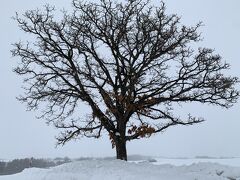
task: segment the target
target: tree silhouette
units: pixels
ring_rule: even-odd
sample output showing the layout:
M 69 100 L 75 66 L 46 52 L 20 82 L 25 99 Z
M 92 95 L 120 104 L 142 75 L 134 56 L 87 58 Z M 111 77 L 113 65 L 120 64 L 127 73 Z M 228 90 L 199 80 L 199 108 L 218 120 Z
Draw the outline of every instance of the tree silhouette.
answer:
M 26 11 L 22 16 L 16 15 L 16 20 L 21 30 L 31 35 L 35 38 L 33 42 L 17 42 L 12 52 L 14 56 L 19 56 L 21 60 L 19 64 L 15 69 L 16 73 L 24 76 L 25 94 L 18 99 L 26 103 L 30 110 L 40 109 L 45 110 L 39 118 L 46 118 L 47 122 L 62 130 L 57 138 L 58 144 L 64 144 L 69 140 L 86 136 L 90 137 L 99 138 L 103 132 L 107 132 L 113 145 L 116 149 L 117 158 L 127 160 L 126 141 L 148 137 L 176 125 L 190 125 L 202 122 L 204 119 L 188 115 L 185 119 L 173 114 L 175 104 L 195 102 L 217 105 L 226 108 L 235 103 L 239 93 L 233 86 L 238 82 L 236 77 L 224 76 L 223 70 L 229 69 L 229 65 L 221 60 L 220 56 L 208 48 L 193 48 L 193 43 L 200 41 L 201 37 L 197 31 L 201 23 L 191 27 L 180 25 L 180 17 L 174 14 L 167 15 L 165 11 L 165 4 L 161 3 L 159 7 L 153 6 L 149 1 L 141 0 L 132 0 L 119 3 L 111 0 L 102 0 L 98 3 L 86 2 L 73 0 L 73 13 L 63 12 L 62 18 L 54 18 L 55 8 L 46 5 L 44 10 L 36 10 Z M 79 107 L 83 103 L 89 107 L 90 114 L 86 112 L 86 119 L 76 117 L 77 113 L 85 114 L 84 110 Z

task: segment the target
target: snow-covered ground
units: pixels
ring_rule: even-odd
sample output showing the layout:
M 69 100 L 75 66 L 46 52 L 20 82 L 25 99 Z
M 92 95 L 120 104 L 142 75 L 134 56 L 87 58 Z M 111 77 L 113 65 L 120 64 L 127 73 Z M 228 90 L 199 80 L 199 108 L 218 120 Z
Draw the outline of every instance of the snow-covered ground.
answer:
M 240 158 L 226 159 L 177 159 L 155 158 L 138 158 L 140 159 L 134 158 L 130 158 L 131 162 L 126 162 L 118 160 L 108 159 L 88 159 L 65 164 L 48 169 L 29 168 L 18 174 L 5 176 L 0 176 L 0 180 L 160 180 L 230 180 L 240 180 Z M 231 165 L 235 165 L 239 167 L 229 166 Z M 234 164 L 238 162 L 238 164 Z
M 186 165 L 190 165 L 194 163 L 205 162 L 218 163 L 223 165 L 227 165 L 231 166 L 240 167 L 240 158 L 154 158 L 158 162 L 154 162 L 154 164 L 160 165 L 161 164 L 170 164 L 178 166 Z

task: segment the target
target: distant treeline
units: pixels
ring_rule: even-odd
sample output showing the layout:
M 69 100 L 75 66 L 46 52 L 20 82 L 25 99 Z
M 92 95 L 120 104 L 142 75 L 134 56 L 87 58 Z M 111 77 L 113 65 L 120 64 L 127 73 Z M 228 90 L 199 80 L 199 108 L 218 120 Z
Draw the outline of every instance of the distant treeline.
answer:
M 0 161 L 0 175 L 8 175 L 18 173 L 22 171 L 26 168 L 36 167 L 39 168 L 47 168 L 63 164 L 72 161 L 67 157 L 63 158 L 56 158 L 52 160 L 53 159 L 39 159 L 31 158 L 19 159 L 15 159 L 11 161 L 8 162 Z

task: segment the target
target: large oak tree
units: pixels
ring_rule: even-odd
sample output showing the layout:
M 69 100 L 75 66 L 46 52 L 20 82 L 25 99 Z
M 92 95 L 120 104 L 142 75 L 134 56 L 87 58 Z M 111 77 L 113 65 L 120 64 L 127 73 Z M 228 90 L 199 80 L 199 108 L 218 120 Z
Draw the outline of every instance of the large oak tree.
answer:
M 202 122 L 204 119 L 188 115 L 185 119 L 174 114 L 175 104 L 196 102 L 216 105 L 227 108 L 237 101 L 238 91 L 233 87 L 238 81 L 236 77 L 225 76 L 222 72 L 229 68 L 228 64 L 223 62 L 220 56 L 211 49 L 207 48 L 193 48 L 193 44 L 201 40 L 198 30 L 200 23 L 192 27 L 181 25 L 179 16 L 172 14 L 166 14 L 164 2 L 157 7 L 153 6 L 149 1 L 141 0 L 130 0 L 119 3 L 111 0 L 102 0 L 98 3 L 84 2 L 77 0 L 73 0 L 73 13 L 62 12 L 62 18 L 54 18 L 55 11 L 53 7 L 47 6 L 42 10 L 34 10 L 26 11 L 22 16 L 16 15 L 16 20 L 21 30 L 31 35 L 35 40 L 16 43 L 12 52 L 14 56 L 20 57 L 20 62 L 15 69 L 16 74 L 24 76 L 25 94 L 18 98 L 25 103 L 30 110 L 40 109 L 44 110 L 41 116 L 58 128 L 62 130 L 57 138 L 58 144 L 63 144 L 70 140 L 84 136 L 99 138 L 103 132 L 107 132 L 113 145 L 116 149 L 117 158 L 127 160 L 126 142 L 150 136 L 176 125 L 190 125 Z M 77 111 L 84 115 L 84 110 L 79 106 L 82 102 L 89 106 L 91 113 L 87 115 L 85 119 L 75 117 Z

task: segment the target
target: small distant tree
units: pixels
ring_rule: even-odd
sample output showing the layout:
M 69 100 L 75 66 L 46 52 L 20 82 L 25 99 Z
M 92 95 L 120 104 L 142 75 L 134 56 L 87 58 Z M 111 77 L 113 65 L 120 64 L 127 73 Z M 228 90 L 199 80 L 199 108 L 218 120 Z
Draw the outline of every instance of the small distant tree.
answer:
M 116 149 L 117 159 L 127 160 L 126 143 L 131 140 L 143 138 L 162 131 L 172 126 L 181 125 L 191 125 L 202 122 L 204 119 L 188 115 L 185 119 L 173 114 L 176 104 L 190 103 L 194 102 L 217 105 L 228 109 L 237 99 L 239 93 L 233 86 L 238 82 L 237 78 L 223 75 L 223 71 L 229 68 L 228 64 L 221 61 L 221 57 L 211 49 L 205 48 L 194 49 L 192 44 L 201 40 L 198 30 L 202 23 L 189 27 L 180 24 L 180 19 L 176 14 L 166 15 L 164 3 L 160 3 L 158 7 L 153 6 L 149 1 L 141 0 L 132 0 L 121 2 L 109 0 L 102 0 L 98 3 L 86 2 L 73 0 L 73 13 L 70 14 L 64 11 L 62 18 L 54 18 L 55 11 L 53 7 L 47 6 L 42 10 L 36 10 L 26 11 L 22 16 L 16 15 L 16 20 L 21 30 L 31 35 L 33 42 L 20 42 L 15 44 L 11 54 L 20 57 L 21 61 L 15 69 L 16 74 L 24 76 L 25 94 L 18 99 L 26 103 L 30 110 L 40 109 L 44 110 L 40 117 L 44 118 L 62 131 L 57 138 L 58 144 L 64 144 L 69 140 L 85 136 L 99 138 L 103 132 L 107 132 L 113 145 Z M 86 113 L 78 106 L 82 102 L 89 106 L 91 113 L 84 119 L 75 118 L 77 113 Z

